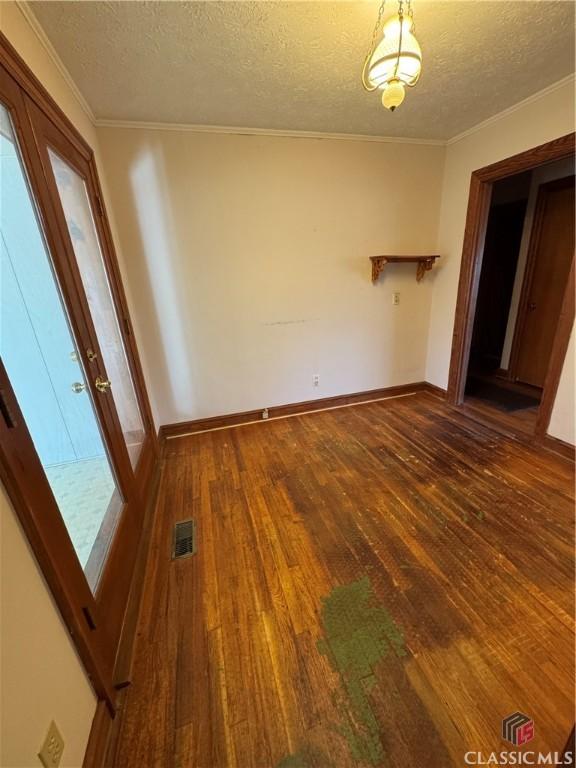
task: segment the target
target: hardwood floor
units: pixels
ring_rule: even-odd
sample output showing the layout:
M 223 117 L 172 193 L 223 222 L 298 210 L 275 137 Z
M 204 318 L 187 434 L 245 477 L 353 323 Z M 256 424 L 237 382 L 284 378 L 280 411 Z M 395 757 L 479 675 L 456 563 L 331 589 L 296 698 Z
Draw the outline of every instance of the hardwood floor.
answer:
M 495 425 L 512 431 L 521 432 L 527 435 L 534 435 L 535 431 L 538 414 L 538 406 L 534 406 L 511 412 L 506 412 L 493 406 L 482 399 L 467 395 L 464 400 L 463 409 L 470 416 L 478 415 L 482 418 L 493 421 Z
M 571 729 L 574 709 L 573 470 L 567 461 L 496 433 L 453 410 L 430 393 L 206 433 L 166 442 L 157 513 L 139 625 L 132 684 L 128 689 L 108 764 L 123 768 L 178 767 L 203 768 L 351 768 L 355 766 L 438 768 L 464 765 L 464 752 L 516 749 L 501 739 L 501 719 L 519 710 L 535 719 L 535 740 L 520 749 L 561 751 Z M 172 526 L 191 515 L 197 522 L 198 554 L 180 561 L 170 561 Z

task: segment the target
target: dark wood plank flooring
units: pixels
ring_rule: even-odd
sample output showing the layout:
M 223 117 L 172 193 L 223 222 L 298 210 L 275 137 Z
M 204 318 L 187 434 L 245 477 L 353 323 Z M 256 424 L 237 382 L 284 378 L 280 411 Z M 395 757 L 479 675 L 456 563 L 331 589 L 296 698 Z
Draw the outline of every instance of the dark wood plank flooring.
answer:
M 500 738 L 502 718 L 518 710 L 534 718 L 536 736 L 529 746 L 539 751 L 562 750 L 571 729 L 574 708 L 573 473 L 570 463 L 480 425 L 428 393 L 207 433 L 167 442 L 135 653 L 132 685 L 127 690 L 117 736 L 108 761 L 119 768 L 350 768 L 357 766 L 436 768 L 464 765 L 464 752 L 514 749 Z M 170 560 L 172 526 L 190 515 L 197 520 L 198 554 L 176 563 Z
M 465 398 L 462 410 L 470 416 L 478 416 L 487 420 L 488 422 L 493 421 L 496 426 L 515 432 L 521 432 L 527 435 L 534 435 L 538 416 L 539 406 L 533 406 L 515 411 L 509 412 L 504 411 L 495 407 L 491 404 L 482 399 L 467 395 Z

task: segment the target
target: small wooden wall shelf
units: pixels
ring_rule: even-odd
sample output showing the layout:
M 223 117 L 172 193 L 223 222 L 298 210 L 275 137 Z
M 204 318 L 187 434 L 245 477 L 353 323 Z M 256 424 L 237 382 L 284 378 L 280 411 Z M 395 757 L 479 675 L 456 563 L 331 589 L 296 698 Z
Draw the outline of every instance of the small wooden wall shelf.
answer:
M 382 255 L 369 257 L 372 263 L 372 282 L 375 283 L 386 265 L 389 263 L 417 263 L 416 276 L 417 282 L 421 281 L 426 271 L 432 270 L 435 260 L 439 258 L 439 255 L 425 256 L 417 256 Z

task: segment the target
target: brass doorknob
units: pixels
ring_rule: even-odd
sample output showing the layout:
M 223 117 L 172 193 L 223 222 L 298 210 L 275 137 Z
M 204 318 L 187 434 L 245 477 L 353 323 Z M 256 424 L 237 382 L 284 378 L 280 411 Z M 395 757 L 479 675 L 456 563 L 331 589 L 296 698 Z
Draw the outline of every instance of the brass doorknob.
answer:
M 84 383 L 78 382 L 74 382 L 71 386 L 72 391 L 77 394 L 82 392 L 85 390 L 86 386 Z
M 111 387 L 111 382 L 108 380 L 103 380 L 99 375 L 95 381 L 95 385 L 98 390 L 103 393 L 107 392 Z

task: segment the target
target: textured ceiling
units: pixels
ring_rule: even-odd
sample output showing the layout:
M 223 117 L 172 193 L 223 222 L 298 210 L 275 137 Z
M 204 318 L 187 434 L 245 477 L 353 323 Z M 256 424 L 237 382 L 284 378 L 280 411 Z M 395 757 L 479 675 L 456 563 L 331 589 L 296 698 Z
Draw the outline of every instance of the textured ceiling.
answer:
M 417 35 L 423 50 L 423 73 L 419 84 L 408 92 L 404 104 L 393 114 L 383 110 L 378 95 L 363 92 L 359 75 L 377 13 L 378 2 L 100 2 L 88 0 L 65 2 L 37 0 L 29 5 L 96 116 L 101 119 L 177 123 L 436 139 L 448 139 L 570 74 L 574 68 L 574 3 L 523 0 L 518 2 L 414 0 Z M 398 5 L 387 0 L 387 16 Z

